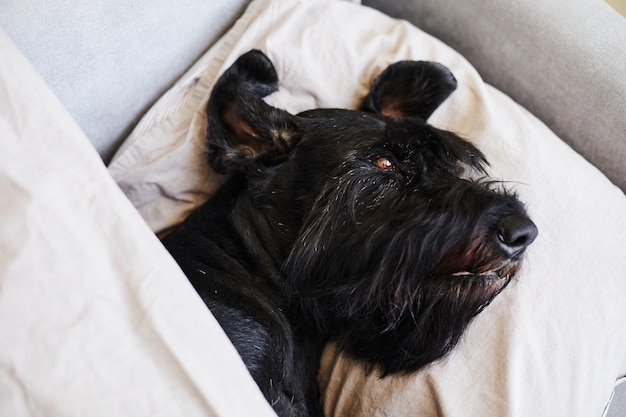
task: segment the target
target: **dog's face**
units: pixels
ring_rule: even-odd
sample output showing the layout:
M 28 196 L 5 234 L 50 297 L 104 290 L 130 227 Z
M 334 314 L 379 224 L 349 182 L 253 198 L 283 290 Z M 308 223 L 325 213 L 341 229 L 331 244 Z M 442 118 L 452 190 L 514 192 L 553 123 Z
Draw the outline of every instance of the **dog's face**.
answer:
M 456 87 L 456 80 L 444 66 L 425 62 L 403 62 L 390 66 L 374 83 L 360 110 L 320 109 L 293 115 L 265 104 L 261 98 L 276 89 L 277 77 L 268 58 L 255 50 L 241 57 L 217 83 L 209 104 L 209 161 L 218 172 L 246 175 L 251 201 L 276 228 L 265 244 L 279 248 L 286 290 L 291 298 L 295 316 L 320 334 L 333 338 L 345 350 L 358 357 L 375 358 L 385 372 L 414 370 L 446 354 L 456 343 L 467 325 L 510 281 L 519 268 L 522 254 L 538 233 L 516 196 L 504 191 L 491 181 L 469 179 L 474 174 L 485 175 L 486 160 L 480 151 L 459 136 L 426 124 L 426 120 Z

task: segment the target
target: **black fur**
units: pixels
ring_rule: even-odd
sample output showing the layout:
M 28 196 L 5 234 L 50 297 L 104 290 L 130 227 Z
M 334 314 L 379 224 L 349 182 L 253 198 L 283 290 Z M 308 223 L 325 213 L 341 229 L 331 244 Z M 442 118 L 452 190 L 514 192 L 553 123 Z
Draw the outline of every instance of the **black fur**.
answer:
M 216 171 L 231 176 L 219 192 L 163 240 L 239 352 L 257 384 L 280 416 L 321 416 L 316 380 L 320 354 L 326 341 L 334 340 L 342 350 L 387 374 L 414 371 L 445 355 L 455 346 L 468 324 L 509 282 L 517 271 L 523 252 L 538 232 L 516 196 L 499 189 L 497 183 L 465 179 L 468 170 L 485 175 L 486 160 L 480 151 L 459 136 L 426 124 L 426 119 L 456 89 L 456 80 L 445 67 L 437 63 L 405 61 L 390 66 L 374 83 L 359 111 L 336 109 L 313 110 L 296 115 L 267 105 L 262 98 L 277 89 L 278 79 L 270 60 L 258 50 L 243 55 L 217 82 L 208 105 L 208 161 Z

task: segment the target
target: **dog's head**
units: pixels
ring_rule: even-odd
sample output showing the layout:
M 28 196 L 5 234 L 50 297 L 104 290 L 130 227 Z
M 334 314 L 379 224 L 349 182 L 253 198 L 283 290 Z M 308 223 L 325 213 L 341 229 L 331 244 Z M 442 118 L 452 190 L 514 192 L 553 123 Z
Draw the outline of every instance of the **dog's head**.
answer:
M 446 354 L 458 341 L 466 325 L 507 285 L 517 271 L 524 251 L 538 233 L 520 201 L 496 183 L 484 180 L 486 161 L 480 150 L 455 134 L 429 125 L 426 118 L 456 89 L 456 80 L 444 66 L 429 62 L 402 61 L 391 66 L 376 79 L 360 110 L 320 109 L 294 115 L 266 104 L 262 98 L 277 89 L 278 80 L 271 62 L 261 52 L 252 51 L 240 58 L 218 81 L 209 102 L 208 158 L 215 171 L 245 176 L 250 200 L 273 230 L 266 232 L 266 245 L 278 248 L 286 288 L 299 320 L 332 339 L 354 356 L 376 360 L 385 372 L 414 370 Z M 470 172 L 481 174 L 482 180 L 467 179 Z

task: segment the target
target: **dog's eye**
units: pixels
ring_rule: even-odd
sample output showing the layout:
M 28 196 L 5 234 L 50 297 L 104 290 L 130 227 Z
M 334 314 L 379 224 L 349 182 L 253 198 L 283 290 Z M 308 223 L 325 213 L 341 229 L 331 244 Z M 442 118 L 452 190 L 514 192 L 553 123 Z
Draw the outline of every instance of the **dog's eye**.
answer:
M 395 165 L 392 161 L 392 160 L 386 157 L 382 156 L 373 160 L 373 164 L 380 169 L 384 171 L 391 172 L 395 171 Z

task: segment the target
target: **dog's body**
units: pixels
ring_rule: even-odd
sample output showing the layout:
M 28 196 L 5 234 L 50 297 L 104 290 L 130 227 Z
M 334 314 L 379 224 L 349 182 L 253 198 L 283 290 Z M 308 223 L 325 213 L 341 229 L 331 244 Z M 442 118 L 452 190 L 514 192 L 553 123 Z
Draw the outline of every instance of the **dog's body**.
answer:
M 425 120 L 454 90 L 457 82 L 446 68 L 435 63 L 406 61 L 392 65 L 376 80 L 360 111 L 333 109 L 307 111 L 296 116 L 268 105 L 261 99 L 277 89 L 278 78 L 270 61 L 257 50 L 243 56 L 218 80 L 208 104 L 208 160 L 215 171 L 232 175 L 217 194 L 163 240 L 165 244 L 232 341 L 261 390 L 280 416 L 321 415 L 316 382 L 319 358 L 325 342 L 333 339 L 346 353 L 377 367 L 385 374 L 415 370 L 445 355 L 457 342 L 468 324 L 507 284 L 518 269 L 521 255 L 538 233 L 516 196 L 495 189 L 492 183 L 460 178 L 466 169 L 484 172 L 485 157 L 473 146 L 452 133 L 429 126 Z

